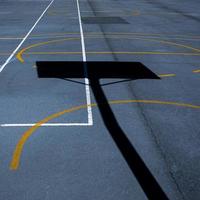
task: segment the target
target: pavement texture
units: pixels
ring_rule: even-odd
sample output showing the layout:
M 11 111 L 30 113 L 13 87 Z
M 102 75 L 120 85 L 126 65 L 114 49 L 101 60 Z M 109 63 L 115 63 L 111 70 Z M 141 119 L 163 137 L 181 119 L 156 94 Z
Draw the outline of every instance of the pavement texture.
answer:
M 199 12 L 200 4 L 199 0 L 170 0 L 166 1 L 158 0 L 153 1 L 147 0 L 58 0 L 52 1 L 10 0 L 0 2 L 0 67 L 5 66 L 0 73 L 0 177 L 0 200 L 98 200 L 143 200 L 149 198 L 143 187 L 131 170 L 124 156 L 120 151 L 110 134 L 101 111 L 90 87 L 90 95 L 92 106 L 88 105 L 88 86 L 83 78 L 69 79 L 50 78 L 44 79 L 37 77 L 36 61 L 83 61 L 83 56 L 77 2 L 80 7 L 81 23 L 83 30 L 87 61 L 140 62 L 161 79 L 141 79 L 135 80 L 103 78 L 99 82 L 118 124 L 124 132 L 132 145 L 168 198 L 174 200 L 200 200 L 200 113 L 200 16 Z M 22 43 L 6 65 L 5 62 L 18 46 Z M 42 17 L 31 31 L 31 29 L 43 12 Z M 148 180 L 144 177 L 144 184 L 148 185 Z M 88 108 L 92 108 L 92 116 Z M 87 117 L 92 117 L 93 123 Z M 30 29 L 30 34 L 25 38 Z

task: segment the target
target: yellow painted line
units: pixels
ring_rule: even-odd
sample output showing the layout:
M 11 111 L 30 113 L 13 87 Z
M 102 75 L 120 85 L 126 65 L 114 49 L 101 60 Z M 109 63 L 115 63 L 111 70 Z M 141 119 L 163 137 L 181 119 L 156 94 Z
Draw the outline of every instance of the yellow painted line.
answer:
M 149 51 L 143 52 L 113 52 L 109 51 L 101 52 L 94 51 L 85 52 L 88 54 L 93 54 L 97 55 L 106 54 L 124 54 L 129 55 L 133 54 L 144 55 L 173 55 L 190 56 L 200 56 L 200 53 L 195 53 L 179 52 L 155 52 L 151 51 L 147 52 Z M 29 53 L 24 53 L 24 55 L 77 55 L 82 53 L 80 52 L 27 52 Z
M 111 33 L 107 32 L 109 33 L 105 33 L 105 35 L 110 36 L 120 36 L 120 38 L 123 37 L 131 36 L 144 37 L 152 37 L 146 39 L 160 39 L 163 37 L 169 39 L 169 38 L 175 40 L 173 39 L 180 40 L 193 40 L 195 41 L 200 40 L 200 39 L 197 35 L 195 38 L 195 36 L 190 38 L 186 37 L 180 37 L 182 36 L 177 37 L 173 37 L 173 34 L 172 36 L 155 34 L 148 34 L 132 33 Z M 60 33 L 38 34 L 32 34 L 31 37 L 27 38 L 30 40 L 31 39 L 37 39 L 53 38 L 51 37 L 57 38 L 61 38 L 65 37 L 65 39 L 67 35 L 74 35 L 78 36 L 81 34 L 79 33 L 72 32 L 67 33 L 68 32 L 64 33 Z M 18 40 L 23 39 L 22 37 L 0 37 L 0 40 Z M 85 35 L 90 36 L 102 36 L 102 33 L 94 32 L 86 32 Z
M 115 34 L 109 33 L 105 33 L 105 36 L 110 38 L 114 38 L 114 37 L 118 39 L 119 38 L 132 39 L 134 39 L 130 37 L 137 37 L 141 39 L 143 38 L 148 40 L 152 39 L 156 39 L 156 41 L 158 42 L 157 40 L 162 39 L 161 41 L 166 41 L 164 40 L 163 39 L 170 40 L 168 39 L 175 40 L 192 40 L 196 41 L 200 40 L 200 38 L 196 37 L 198 38 L 195 38 L 191 37 L 193 38 L 181 37 L 175 37 L 166 35 L 160 36 L 155 35 L 151 34 L 153 35 L 138 34 L 134 34 L 122 33 L 123 34 L 117 33 L 113 33 Z M 89 37 L 94 36 L 102 36 L 102 34 L 90 33 L 85 33 L 85 35 Z M 185 45 L 188 47 L 190 46 Z
M 125 38 L 125 40 L 128 36 L 131 37 L 137 37 L 149 39 L 165 39 L 170 40 L 168 39 L 175 40 L 184 40 L 195 41 L 199 41 L 200 39 L 200 38 L 194 38 L 178 37 L 162 36 L 155 36 L 141 35 L 137 34 L 133 35 L 120 34 L 111 34 L 107 33 L 109 34 L 104 34 L 108 37 L 109 35 L 109 38 L 114 37 L 112 38 L 116 37 Z M 78 36 L 81 34 L 77 34 L 73 33 L 74 34 L 61 34 L 55 35 L 57 34 L 52 34 L 33 36 L 28 38 L 29 40 L 34 39 L 42 39 L 55 38 L 53 39 L 60 38 L 65 38 L 69 35 Z M 102 36 L 102 34 L 100 33 L 85 33 L 85 35 L 89 37 L 96 36 Z
M 163 34 L 165 33 L 161 34 L 146 33 L 136 32 L 105 32 L 106 35 L 135 35 L 133 36 L 137 35 L 142 36 L 140 35 L 145 36 L 161 36 L 162 38 L 162 36 L 166 37 L 164 36 L 175 37 L 173 36 L 178 37 L 189 37 L 195 39 L 200 39 L 200 35 L 186 35 L 170 34 L 169 33 Z M 50 33 L 36 34 L 32 34 L 32 36 L 42 36 L 46 35 L 44 36 L 51 35 L 78 35 L 81 33 L 77 32 L 53 32 L 55 33 Z M 85 34 L 99 35 L 103 35 L 102 34 L 101 32 L 85 32 Z
M 200 39 L 200 35 L 184 35 L 178 34 L 162 33 L 163 34 L 155 33 L 151 33 L 133 32 L 105 32 L 106 35 L 121 35 L 142 36 L 151 36 L 168 37 L 182 37 L 187 39 L 189 36 L 189 39 Z M 49 36 L 70 35 L 78 35 L 79 37 L 80 33 L 78 32 L 53 32 L 51 33 L 47 33 L 35 34 L 31 34 L 32 37 L 37 38 L 37 36 Z M 102 33 L 100 32 L 85 32 L 86 35 L 102 35 Z M 19 39 L 23 37 L 21 36 L 15 37 L 9 36 L 11 37 L 2 37 L 2 39 L 6 38 L 11 39 Z M 179 38 L 180 39 L 182 38 Z
M 200 73 L 200 69 L 196 70 L 191 71 L 194 73 Z
M 66 113 L 68 113 L 76 111 L 87 107 L 87 105 L 83 105 L 81 106 L 73 107 L 73 108 L 62 111 L 51 115 L 38 122 L 24 133 L 17 144 L 15 150 L 13 154 L 13 156 L 12 160 L 10 164 L 10 169 L 12 170 L 16 170 L 18 168 L 22 151 L 25 143 L 32 134 L 35 131 L 43 124 Z
M 30 137 L 41 125 L 46 123 L 51 120 L 61 116 L 67 113 L 71 113 L 79 110 L 87 108 L 88 105 L 83 105 L 79 106 L 73 107 L 72 108 L 64 110 L 60 112 L 50 115 L 47 117 L 38 122 L 33 126 L 26 131 L 19 140 L 17 144 L 13 153 L 12 159 L 10 163 L 10 169 L 13 170 L 17 170 L 20 164 L 20 160 L 23 149 L 26 142 Z M 194 109 L 200 109 L 200 106 L 196 105 L 189 104 L 176 102 L 163 101 L 155 100 L 112 100 L 114 101 L 109 101 L 109 104 L 120 104 L 137 103 L 152 104 L 167 105 L 176 106 Z M 94 104 L 89 105 L 92 107 L 96 107 L 98 105 L 94 103 Z
M 44 42 L 40 42 L 40 43 L 33 44 L 25 48 L 24 48 L 18 52 L 16 56 L 19 61 L 23 63 L 24 61 L 24 59 L 22 57 L 23 53 L 26 51 L 31 49 L 32 48 L 49 44 L 60 42 L 72 40 L 77 40 L 81 39 L 78 37 L 74 37 L 76 38 L 69 38 L 54 40 L 52 40 Z M 194 48 L 190 46 L 186 45 L 179 44 L 174 42 L 164 41 L 166 40 L 151 39 L 141 38 L 136 37 L 132 38 L 125 38 L 128 39 L 134 39 L 139 40 L 150 41 L 157 42 L 174 46 L 177 46 L 183 48 L 189 49 L 200 53 L 200 49 Z M 163 55 L 167 53 L 165 52 L 159 52 L 160 56 L 162 53 Z M 186 53 L 182 53 L 179 55 L 188 55 L 187 51 Z M 116 38 L 112 37 L 112 39 L 119 39 L 119 37 Z M 149 53 L 149 51 L 147 54 L 157 54 L 155 53 Z M 98 37 L 94 37 L 95 39 L 100 38 Z M 84 37 L 90 39 L 92 39 L 89 37 Z M 141 54 L 145 54 L 146 53 L 139 53 Z M 198 54 L 193 54 L 196 55 L 200 55 Z M 106 38 L 110 38 L 108 37 L 106 36 Z M 171 54 L 175 55 L 174 53 Z M 102 38 L 104 38 L 103 36 Z
M 48 35 L 52 36 L 65 35 L 80 35 L 80 32 L 55 32 L 51 33 L 47 33 L 35 34 L 30 35 L 34 37 L 41 36 L 50 36 Z M 101 33 L 99 32 L 94 32 L 97 33 Z
M 177 75 L 175 74 L 162 74 L 157 76 L 161 77 L 173 77 Z
M 26 51 L 32 48 L 44 45 L 53 43 L 57 43 L 65 41 L 74 40 L 80 40 L 80 38 L 78 37 L 76 38 L 69 38 L 54 40 L 43 42 L 38 43 L 34 44 L 22 49 L 18 52 L 16 56 L 19 61 L 23 63 L 24 61 L 23 57 L 22 59 L 22 54 Z
M 144 10 L 144 12 L 139 10 L 128 11 L 114 10 L 99 10 L 94 12 L 99 13 L 106 13 L 119 14 L 121 16 L 137 16 L 141 14 L 142 15 L 162 15 L 160 16 L 165 15 L 180 15 L 180 13 L 176 12 L 157 12 L 149 11 L 145 12 Z M 73 15 L 73 13 L 66 14 L 66 11 L 65 11 L 59 10 L 61 11 L 49 11 L 48 14 L 51 15 L 56 15 L 60 14 L 65 15 Z M 92 13 L 92 11 L 87 11 L 88 10 L 84 11 L 81 12 L 85 13 Z M 189 15 L 194 14 L 198 14 L 196 13 L 184 13 Z

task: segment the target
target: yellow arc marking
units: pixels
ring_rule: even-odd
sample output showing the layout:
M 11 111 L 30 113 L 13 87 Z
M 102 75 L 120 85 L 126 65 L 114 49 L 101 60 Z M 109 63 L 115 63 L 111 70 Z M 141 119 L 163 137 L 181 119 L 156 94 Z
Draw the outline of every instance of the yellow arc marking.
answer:
M 141 37 L 145 36 L 167 37 L 165 36 L 174 37 L 171 39 L 200 39 L 200 36 L 198 35 L 187 35 L 169 34 L 156 34 L 150 33 L 132 32 L 127 32 L 129 33 L 123 32 L 108 32 L 104 33 L 107 35 L 111 35 L 116 36 L 114 35 L 127 36 L 136 36 Z M 66 35 L 75 35 L 79 36 L 80 34 L 80 32 L 55 32 L 51 33 L 47 33 L 35 34 L 30 35 L 33 36 L 28 38 L 36 38 L 40 36 L 53 36 L 57 37 L 58 36 L 62 36 L 62 37 Z M 0 37 L 0 41 L 2 39 L 23 39 L 23 37 L 21 36 L 15 37 L 9 36 L 11 37 Z M 101 33 L 99 32 L 85 32 L 86 35 L 101 35 Z
M 149 33 L 133 32 L 106 32 L 106 35 L 126 35 L 133 36 L 131 35 L 142 36 L 162 36 L 160 37 L 165 36 L 163 37 L 167 36 L 180 37 L 189 37 L 191 40 L 191 38 L 195 39 L 199 39 L 200 37 L 199 35 L 185 35 L 169 34 L 157 34 Z M 62 35 L 78 35 L 81 33 L 79 32 L 53 32 L 55 33 L 50 33 L 36 34 L 32 34 L 33 37 L 42 36 L 47 36 L 51 35 L 55 36 Z M 102 33 L 100 32 L 85 32 L 85 34 L 90 35 L 99 35 Z
M 24 133 L 18 142 L 13 153 L 12 159 L 10 165 L 10 169 L 13 170 L 17 170 L 19 166 L 20 162 L 21 155 L 23 150 L 23 148 L 26 142 L 29 138 L 41 125 L 46 123 L 51 120 L 67 113 L 69 113 L 80 110 L 86 108 L 87 108 L 88 105 L 80 105 L 82 106 L 77 106 L 48 116 L 35 124 L 35 125 L 30 128 L 25 132 Z M 200 109 L 200 106 L 196 105 L 182 103 L 174 102 L 163 101 L 155 100 L 115 100 L 113 101 L 109 101 L 109 104 L 121 104 L 136 103 L 155 104 L 168 105 L 172 105 L 177 106 L 190 108 L 195 109 Z M 98 106 L 96 105 L 98 104 L 92 104 L 89 106 L 94 107 Z
M 24 48 L 18 52 L 16 56 L 19 61 L 23 63 L 24 61 L 23 57 L 22 59 L 22 54 L 26 51 L 32 48 L 48 44 L 53 43 L 55 43 L 65 41 L 74 40 L 78 40 L 81 38 L 76 37 L 78 38 L 69 38 L 54 40 L 43 42 L 31 45 L 25 48 Z
M 75 38 L 69 38 L 54 40 L 43 42 L 31 45 L 25 48 L 24 48 L 18 52 L 16 56 L 19 61 L 23 63 L 24 61 L 24 59 L 22 57 L 23 53 L 28 50 L 32 48 L 48 44 L 53 43 L 55 43 L 70 40 L 78 40 L 81 38 L 77 37 L 79 38 L 73 37 Z M 128 37 L 124 39 L 131 39 L 142 40 L 147 41 L 158 42 L 169 45 L 176 46 L 183 48 L 189 49 L 194 51 L 200 53 L 200 49 L 194 48 L 190 46 L 186 45 L 179 44 L 174 42 L 165 41 L 165 40 L 154 39 L 150 39 L 137 37 L 129 38 Z M 105 37 L 84 37 L 90 39 L 104 38 Z M 121 37 L 112 37 L 106 36 L 106 38 L 118 39 Z M 158 52 L 161 54 L 168 54 L 165 52 Z M 186 53 L 180 53 L 183 55 L 188 55 L 187 51 Z M 147 53 L 148 54 L 154 54 L 154 52 L 153 52 Z M 146 53 L 147 52 L 142 52 L 142 54 L 146 54 Z M 174 54 L 175 56 L 175 53 L 171 53 Z M 170 54 L 170 53 L 171 52 L 167 53 Z M 178 52 L 177 54 L 179 54 Z M 199 55 L 198 53 L 197 55 Z
M 200 69 L 196 70 L 193 70 L 193 73 L 200 73 Z
M 81 106 L 73 107 L 73 108 L 62 111 L 51 115 L 38 122 L 33 126 L 26 131 L 22 136 L 16 146 L 15 151 L 14 151 L 12 160 L 10 164 L 10 169 L 12 170 L 16 170 L 18 168 L 22 151 L 25 143 L 32 134 L 34 132 L 43 124 L 66 113 L 68 113 L 76 111 L 87 107 L 87 105 L 83 105 Z
M 124 54 L 129 55 L 130 53 L 130 55 L 134 54 L 145 55 L 174 55 L 191 56 L 200 56 L 200 53 L 195 53 L 179 52 L 158 52 L 154 51 L 156 52 L 151 51 L 147 52 L 149 51 L 143 52 L 115 52 L 109 51 L 111 52 L 98 52 L 94 51 L 94 52 L 89 51 L 89 52 L 86 53 L 89 54 L 100 54 L 98 55 L 105 54 Z M 76 55 L 83 53 L 81 52 L 31 52 L 27 53 L 23 53 L 26 55 L 74 55 L 78 54 Z M 23 61 L 24 63 L 24 60 Z
M 177 75 L 175 74 L 163 74 L 159 75 L 159 77 L 172 77 Z

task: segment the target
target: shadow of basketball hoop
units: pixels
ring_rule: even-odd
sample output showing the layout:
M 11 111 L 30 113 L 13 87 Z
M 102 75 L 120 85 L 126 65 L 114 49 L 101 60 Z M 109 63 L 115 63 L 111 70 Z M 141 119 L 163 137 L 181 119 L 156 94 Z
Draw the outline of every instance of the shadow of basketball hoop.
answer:
M 168 198 L 150 171 L 133 146 L 126 135 L 121 128 L 118 123 L 111 108 L 105 95 L 100 84 L 100 79 L 104 79 L 106 78 L 113 79 L 117 78 L 122 79 L 134 80 L 141 79 L 160 79 L 159 77 L 141 63 L 137 62 L 48 62 L 42 61 L 40 62 L 36 62 L 38 77 L 41 78 L 60 78 L 64 79 L 69 78 L 69 79 L 78 78 L 88 78 L 95 98 L 102 117 L 104 123 L 116 145 L 126 161 L 132 172 L 140 184 L 143 190 L 148 198 L 153 200 L 157 199 L 162 200 L 168 199 Z

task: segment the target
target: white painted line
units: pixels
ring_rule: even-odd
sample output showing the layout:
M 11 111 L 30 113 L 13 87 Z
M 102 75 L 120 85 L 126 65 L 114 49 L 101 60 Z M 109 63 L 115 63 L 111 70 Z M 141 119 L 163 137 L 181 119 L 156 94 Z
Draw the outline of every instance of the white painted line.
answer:
M 17 47 L 8 58 L 5 62 L 0 68 L 0 74 L 3 70 L 13 57 L 22 45 L 31 33 L 41 19 L 44 15 L 48 9 L 54 1 L 55 0 L 52 0 L 50 3 L 43 12 L 35 23 L 29 31 L 25 36 L 18 46 Z
M 92 110 L 91 103 L 90 90 L 89 81 L 86 77 L 85 80 L 85 84 L 86 98 L 87 105 L 88 119 L 88 125 L 93 125 L 93 119 Z
M 45 123 L 47 124 L 43 124 L 40 126 L 48 127 L 57 126 L 55 127 L 60 126 L 91 126 L 94 124 L 84 123 Z M 14 124 L 10 123 L 8 124 L 1 124 L 0 126 L 3 127 L 31 127 L 35 125 L 34 123 L 30 123 L 18 124 L 20 123 Z
M 47 123 L 40 125 L 45 127 L 60 126 L 92 126 L 93 124 L 93 120 L 91 102 L 90 91 L 89 82 L 89 81 L 86 77 L 85 79 L 85 83 L 86 99 L 87 105 L 88 119 L 88 123 Z M 11 55 L 0 69 L 0 73 L 4 69 L 6 65 L 10 62 L 12 58 L 33 30 L 34 28 L 37 24 L 48 9 L 54 1 L 54 0 L 48 5 L 48 6 L 37 21 L 32 28 L 24 38 L 22 41 Z M 85 46 L 84 37 L 81 19 L 79 3 L 78 0 L 77 1 L 78 12 L 80 28 L 81 39 L 82 53 L 83 61 L 86 62 L 86 55 Z M 4 124 L 0 124 L 0 127 L 30 127 L 36 125 L 33 123 L 8 123 Z
M 93 125 L 93 119 L 92 112 L 91 101 L 90 92 L 89 79 L 87 78 L 85 78 L 85 83 L 86 97 L 87 105 L 88 119 L 88 123 L 89 125 Z M 86 54 L 85 45 L 83 29 L 82 24 L 81 15 L 80 11 L 79 0 L 77 0 L 78 17 L 80 29 L 81 40 L 82 52 L 83 62 L 86 62 L 87 61 Z

